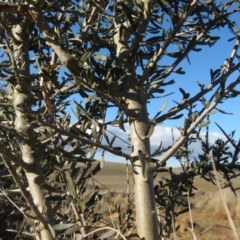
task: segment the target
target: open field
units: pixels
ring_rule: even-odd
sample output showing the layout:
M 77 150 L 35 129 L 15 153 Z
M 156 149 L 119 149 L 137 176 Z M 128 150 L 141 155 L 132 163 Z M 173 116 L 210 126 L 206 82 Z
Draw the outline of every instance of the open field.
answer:
M 210 230 L 197 239 L 216 240 L 234 239 L 231 230 L 229 229 L 229 225 L 218 191 L 217 186 L 210 183 L 200 177 L 196 177 L 194 186 L 198 189 L 195 196 L 190 199 L 192 210 L 192 220 L 194 224 L 194 231 L 197 236 L 207 228 L 213 226 Z M 127 182 L 126 179 L 126 164 L 110 163 L 105 163 L 104 167 L 101 172 L 94 176 L 96 180 L 95 184 L 99 186 L 104 193 L 112 192 L 116 192 L 120 194 L 114 194 L 114 199 L 108 198 L 109 200 L 122 205 L 127 204 L 121 193 L 126 193 Z M 239 196 L 235 196 L 229 189 L 224 189 L 223 192 L 239 235 L 240 235 L 240 207 Z M 189 240 L 193 238 L 189 230 L 185 229 L 188 227 L 191 228 L 191 222 L 189 212 L 178 216 L 176 226 L 180 226 L 177 233 L 179 239 Z M 131 165 L 128 169 L 129 173 L 130 191 L 133 184 Z M 235 189 L 240 187 L 240 179 L 238 178 L 233 180 Z M 158 180 L 163 176 L 168 176 L 165 174 L 157 176 Z M 224 185 L 223 179 L 220 180 L 221 184 Z M 174 172 L 180 171 L 180 169 L 175 169 Z

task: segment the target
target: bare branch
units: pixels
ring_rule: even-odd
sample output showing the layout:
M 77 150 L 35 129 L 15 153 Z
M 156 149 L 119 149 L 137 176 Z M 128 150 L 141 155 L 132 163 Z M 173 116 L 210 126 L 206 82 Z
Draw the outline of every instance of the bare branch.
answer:
M 36 205 L 34 204 L 33 200 L 30 195 L 27 191 L 24 185 L 19 177 L 16 172 L 11 163 L 11 159 L 8 158 L 8 153 L 5 152 L 7 151 L 2 151 L 0 154 L 5 164 L 13 178 L 15 182 L 21 191 L 21 192 L 23 195 L 23 196 L 33 210 L 36 215 L 36 216 L 41 223 L 43 224 L 44 228 L 49 229 L 48 224 L 46 220 L 40 212 Z
M 154 7 L 153 4 L 154 1 L 152 0 L 148 0 L 150 1 L 144 1 L 144 9 L 141 17 L 138 24 L 138 30 L 136 33 L 136 35 L 132 42 L 132 46 L 130 47 L 129 52 L 131 53 L 131 57 L 134 57 L 138 50 L 140 43 L 144 37 L 146 32 L 147 27 L 151 16 L 151 12 Z
M 22 159 L 15 155 L 14 155 L 9 151 L 5 149 L 3 145 L 0 145 L 0 154 L 3 154 L 3 156 L 16 164 L 21 167 L 25 170 L 27 171 L 31 171 L 31 166 L 27 163 L 22 160 Z
M 92 141 L 80 136 L 78 136 L 65 130 L 59 128 L 48 123 L 44 122 L 40 122 L 41 124 L 41 125 L 50 127 L 50 128 L 54 129 L 54 130 L 62 135 L 67 136 L 80 141 L 84 143 L 84 144 L 88 144 L 92 146 L 100 148 L 116 155 L 119 156 L 123 157 L 127 159 L 131 160 L 131 158 L 130 154 L 125 153 L 120 150 L 118 150 L 113 147 L 111 147 Z
M 198 2 L 199 1 L 195 0 L 190 4 L 190 7 L 187 13 L 184 13 L 180 20 L 179 21 L 176 26 L 172 31 L 168 38 L 166 39 L 165 40 L 163 44 L 160 48 L 158 52 L 149 62 L 147 67 L 144 72 L 140 80 L 140 84 L 142 84 L 148 77 L 151 72 L 154 68 L 156 64 L 164 54 L 165 51 L 175 37 L 177 33 L 180 29 L 187 18 L 191 13 L 194 9 L 196 5 Z
M 230 68 L 231 68 L 233 61 L 236 55 L 238 49 L 240 45 L 240 33 L 237 38 L 237 40 L 232 51 L 229 61 L 229 64 Z
M 188 137 L 197 127 L 203 120 L 207 115 L 210 112 L 214 109 L 217 105 L 236 85 L 240 83 L 240 78 L 238 78 L 238 79 L 229 85 L 222 94 L 222 95 L 218 96 L 220 97 L 214 101 L 209 107 L 205 109 L 202 113 L 192 124 L 188 129 L 185 135 L 180 137 L 178 141 L 173 145 L 171 149 L 170 149 L 165 153 L 163 157 L 162 156 L 158 162 L 159 167 L 160 166 L 164 165 L 169 158 L 172 157 L 179 147 L 185 142 Z
M 197 101 L 203 96 L 207 93 L 209 92 L 216 86 L 220 83 L 227 80 L 227 79 L 231 74 L 233 72 L 236 70 L 238 70 L 240 66 L 240 63 L 239 63 L 233 67 L 227 72 L 224 74 L 217 80 L 210 84 L 209 85 L 207 88 L 203 89 L 193 97 L 182 104 L 173 109 L 167 113 L 153 120 L 154 123 L 160 123 L 164 121 L 166 119 L 173 116 L 177 113 L 181 111 L 192 104 Z
M 220 184 L 218 177 L 216 168 L 214 158 L 212 150 L 210 153 L 210 157 L 214 171 L 215 176 L 217 183 L 218 188 L 223 205 L 225 209 L 226 215 L 227 213 L 228 220 L 232 230 L 234 237 L 235 240 L 239 240 L 238 234 L 236 230 L 236 228 L 232 219 L 229 209 L 225 200 L 224 199 L 224 198 Z
M 27 12 L 28 6 L 24 4 L 18 3 L 19 4 L 7 3 L 0 3 L 0 12 L 23 12 L 21 13 Z

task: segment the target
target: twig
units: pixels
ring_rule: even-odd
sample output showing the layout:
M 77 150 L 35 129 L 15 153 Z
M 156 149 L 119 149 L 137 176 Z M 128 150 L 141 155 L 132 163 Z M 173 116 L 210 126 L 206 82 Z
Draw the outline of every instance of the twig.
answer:
M 25 199 L 33 210 L 36 215 L 36 216 L 38 219 L 43 225 L 46 229 L 49 229 L 48 224 L 48 223 L 44 217 L 40 212 L 36 205 L 34 204 L 33 200 L 30 195 L 27 191 L 21 180 L 17 174 L 15 170 L 11 164 L 10 159 L 8 159 L 8 158 L 4 152 L 2 153 L 0 153 L 0 155 L 4 162 L 6 166 L 13 178 L 15 182 L 21 191 L 22 194 Z
M 37 230 L 36 230 L 35 226 L 25 213 L 20 209 L 22 208 L 20 208 L 16 205 L 17 204 L 13 202 L 1 188 L 0 187 L 0 192 L 6 197 L 11 204 L 21 212 L 29 223 L 33 228 L 34 229 L 36 234 L 37 234 Z
M 149 75 L 151 71 L 151 69 L 153 69 L 157 62 L 162 56 L 167 48 L 175 37 L 175 36 L 182 26 L 184 22 L 191 13 L 198 2 L 199 1 L 195 0 L 189 5 L 191 5 L 187 13 L 184 13 L 182 17 L 179 21 L 175 27 L 172 31 L 170 35 L 165 41 L 164 43 L 160 48 L 158 52 L 153 58 L 149 61 L 148 66 L 145 70 L 140 80 L 140 84 L 144 82 L 147 78 Z
M 107 146 L 108 145 L 103 145 L 97 142 L 92 141 L 85 138 L 69 132 L 52 125 L 46 122 L 40 122 L 42 126 L 47 126 L 53 129 L 57 132 L 63 135 L 73 138 L 82 142 L 86 144 L 88 144 L 92 146 L 100 148 L 105 150 L 116 155 L 124 157 L 128 159 L 131 159 L 131 156 L 129 154 L 125 153 L 120 150 L 116 150 L 115 148 Z
M 111 227 L 104 227 L 94 230 L 91 232 L 85 235 L 85 237 L 89 236 L 94 233 L 104 230 L 108 230 L 107 229 L 115 231 L 116 233 L 122 237 L 122 239 L 127 240 L 120 231 L 117 230 Z
M 24 170 L 29 171 L 31 170 L 31 166 L 27 163 L 22 160 L 22 159 L 17 156 L 13 154 L 9 151 L 3 148 L 5 147 L 0 144 L 0 154 L 2 158 L 7 159 L 9 160 L 7 161 L 11 161 L 13 162 L 24 169 Z
M 86 222 L 81 220 L 83 220 L 82 216 L 83 218 L 82 214 L 80 215 L 78 211 L 75 203 L 71 202 L 71 204 L 73 211 L 75 215 L 80 228 L 80 231 L 83 237 L 84 237 L 86 236 L 84 228 L 84 222 Z
M 189 190 L 187 193 L 188 204 L 190 217 L 191 225 L 191 229 L 187 228 L 185 229 L 187 229 L 192 233 L 194 240 L 198 239 L 197 238 L 194 231 L 194 227 L 192 215 L 191 206 L 189 195 Z
M 215 224 L 207 228 L 198 235 L 197 238 L 198 239 L 205 233 L 211 229 L 212 228 L 218 226 L 216 227 L 221 227 L 226 228 L 230 230 L 232 229 L 228 227 L 223 225 Z
M 220 184 L 218 177 L 216 168 L 214 159 L 213 155 L 213 151 L 211 149 L 210 153 L 210 157 L 212 164 L 214 172 L 215 175 L 218 188 L 222 202 L 225 209 L 225 211 L 227 215 L 230 226 L 233 232 L 234 238 L 234 239 L 239 240 L 239 238 L 236 228 L 232 219 L 231 216 L 229 209 L 224 198 Z
M 152 121 L 156 124 L 159 123 L 160 123 L 169 118 L 173 116 L 179 112 L 185 109 L 189 106 L 194 103 L 206 94 L 211 91 L 212 91 L 212 89 L 221 83 L 226 81 L 226 79 L 230 76 L 232 72 L 239 70 L 240 66 L 240 63 L 237 64 L 227 72 L 220 77 L 215 81 L 213 83 L 209 84 L 209 86 L 203 89 L 193 97 L 188 100 L 184 103 L 178 106 L 172 110 L 163 115 L 159 117 Z
M 162 156 L 158 162 L 158 165 L 161 166 L 166 163 L 166 162 L 170 157 L 174 155 L 174 154 L 184 142 L 188 137 L 197 127 L 203 120 L 211 110 L 215 108 L 220 101 L 238 84 L 240 83 L 240 78 L 238 78 L 238 79 L 230 84 L 225 90 L 219 98 L 214 101 L 209 107 L 205 109 L 202 113 L 192 124 L 187 130 L 185 135 L 180 137 L 178 141 L 167 151 L 163 157 Z
M 237 38 L 237 40 L 232 51 L 229 61 L 229 66 L 231 69 L 231 66 L 236 55 L 238 49 L 240 45 L 240 33 Z

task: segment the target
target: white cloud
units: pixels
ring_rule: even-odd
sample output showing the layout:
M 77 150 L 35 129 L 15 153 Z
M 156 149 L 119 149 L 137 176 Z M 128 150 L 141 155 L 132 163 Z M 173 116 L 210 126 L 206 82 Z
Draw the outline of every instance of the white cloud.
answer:
M 169 127 L 157 126 L 156 126 L 153 134 L 151 137 L 150 142 L 151 140 L 151 146 L 154 147 L 158 147 L 162 141 L 162 146 L 165 147 L 166 147 L 173 144 L 173 138 L 175 142 L 180 136 L 179 130 L 176 128 L 173 129 Z
M 173 138 L 175 143 L 176 142 L 180 136 L 179 130 L 177 128 L 173 128 L 166 126 L 157 125 L 153 134 L 150 139 L 152 152 L 159 147 L 159 146 L 162 141 L 162 147 L 167 147 L 172 145 L 173 143 Z M 130 154 L 131 152 L 131 148 L 124 142 L 119 139 L 120 138 L 129 143 L 128 137 L 129 133 L 129 128 L 127 124 L 125 124 L 126 133 L 117 127 L 112 126 L 108 126 L 108 130 L 116 135 L 117 137 L 113 145 L 113 147 L 121 147 L 123 152 Z M 191 144 L 189 148 L 189 150 L 194 152 L 191 155 L 191 157 L 197 157 L 199 153 L 200 154 L 202 153 L 201 144 L 198 140 L 197 142 Z M 221 139 L 225 140 L 226 139 L 224 135 L 218 132 L 209 132 L 209 140 L 210 144 L 214 144 L 215 141 L 220 138 Z M 123 158 L 119 158 L 109 153 L 105 152 L 105 156 L 107 160 L 115 161 L 114 159 L 121 159 L 125 160 Z M 205 138 L 206 132 L 202 132 L 200 135 L 205 142 Z M 110 142 L 113 136 L 112 134 L 108 132 L 108 135 Z M 105 139 L 102 144 L 107 144 Z

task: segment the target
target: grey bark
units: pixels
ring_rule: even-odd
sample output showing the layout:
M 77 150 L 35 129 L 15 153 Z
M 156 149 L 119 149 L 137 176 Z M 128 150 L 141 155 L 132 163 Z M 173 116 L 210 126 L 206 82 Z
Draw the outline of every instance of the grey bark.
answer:
M 44 151 L 37 143 L 37 137 L 30 119 L 28 117 L 28 113 L 31 101 L 31 88 L 30 67 L 28 51 L 29 50 L 28 41 L 28 37 L 25 31 L 28 24 L 27 20 L 14 27 L 12 31 L 14 37 L 15 59 L 12 61 L 15 67 L 17 82 L 16 86 L 14 88 L 13 98 L 15 113 L 16 113 L 15 128 L 21 137 L 19 141 L 23 161 L 28 164 L 29 168 L 25 172 L 29 187 L 29 191 L 35 204 L 42 215 L 51 223 L 50 205 L 44 198 L 45 193 L 41 186 L 44 181 L 41 165 L 44 155 Z M 42 240 L 52 240 L 53 238 L 51 233 L 48 227 L 42 223 L 39 223 L 39 229 L 40 235 Z
M 148 115 L 146 105 L 146 103 L 142 101 L 142 95 L 134 89 L 130 89 L 129 94 L 133 96 L 132 99 L 128 101 L 128 109 L 133 112 L 135 117 L 129 117 L 132 152 L 133 165 L 134 175 L 134 189 L 135 197 L 136 215 L 138 234 L 141 239 L 150 240 L 154 240 L 158 239 L 158 230 L 156 213 L 155 208 L 155 199 L 153 189 L 153 173 L 150 162 L 150 143 L 149 138 L 145 138 L 148 120 Z M 139 156 L 140 151 L 145 157 L 144 162 L 140 161 Z

